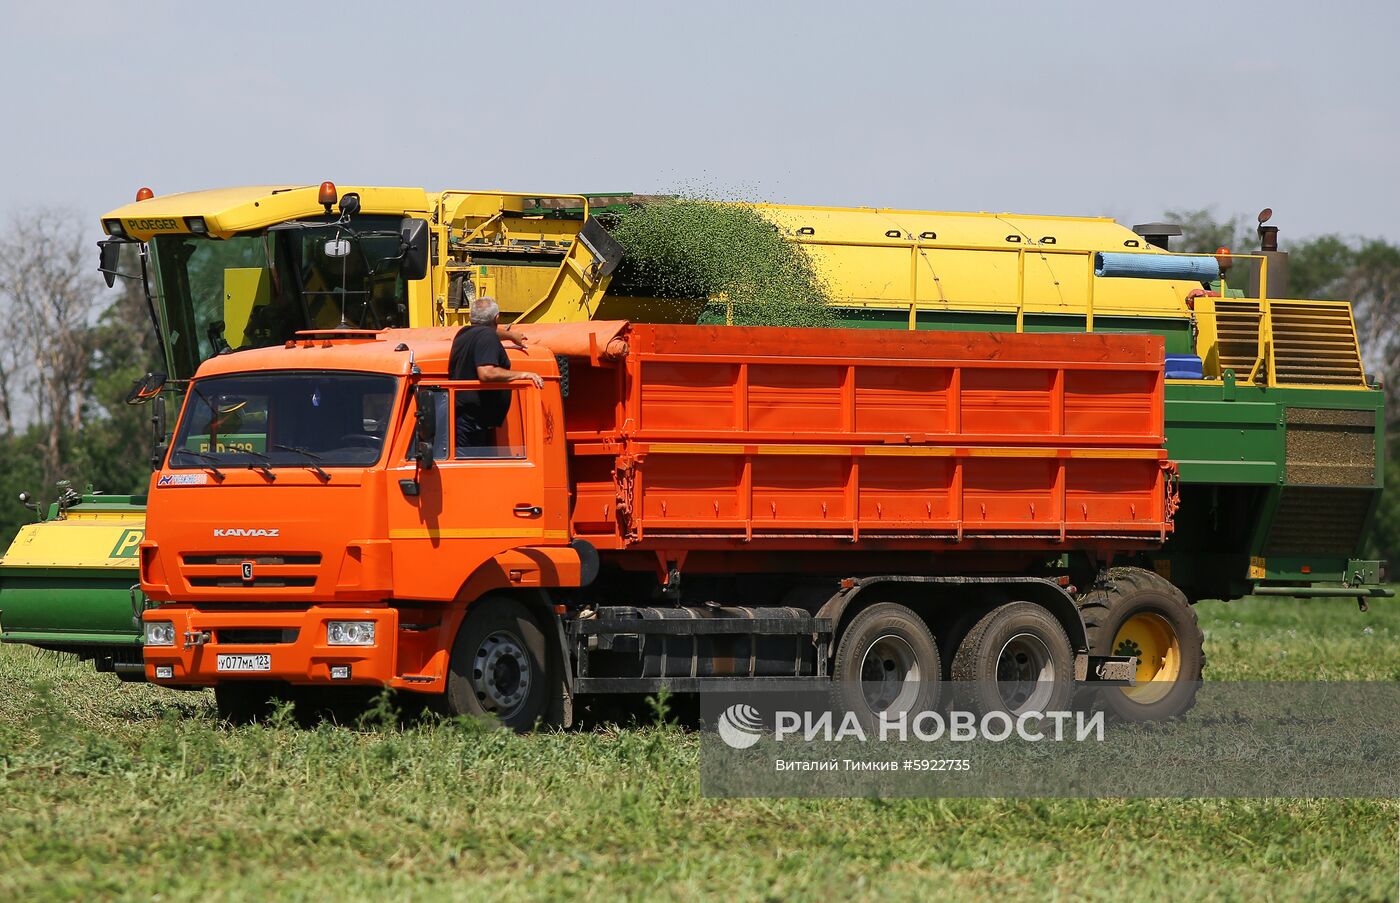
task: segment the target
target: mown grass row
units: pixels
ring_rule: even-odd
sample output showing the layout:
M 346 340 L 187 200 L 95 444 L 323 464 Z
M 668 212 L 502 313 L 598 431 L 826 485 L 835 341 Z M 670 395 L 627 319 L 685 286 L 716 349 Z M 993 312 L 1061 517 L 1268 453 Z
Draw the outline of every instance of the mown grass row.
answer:
M 697 735 L 664 723 L 522 737 L 466 723 L 404 724 L 373 715 L 363 727 L 298 728 L 288 715 L 265 725 L 231 729 L 216 722 L 209 696 L 122 685 L 65 658 L 24 648 L 3 648 L 0 662 L 0 899 L 103 897 L 347 899 L 436 896 L 450 899 L 657 896 L 789 899 L 818 896 L 995 899 L 1009 895 L 1099 899 L 1394 899 L 1396 888 L 1397 807 L 1392 800 L 715 800 L 699 796 Z M 1214 677 L 1393 679 L 1400 620 L 1387 608 L 1363 617 L 1336 604 L 1267 603 L 1202 607 Z

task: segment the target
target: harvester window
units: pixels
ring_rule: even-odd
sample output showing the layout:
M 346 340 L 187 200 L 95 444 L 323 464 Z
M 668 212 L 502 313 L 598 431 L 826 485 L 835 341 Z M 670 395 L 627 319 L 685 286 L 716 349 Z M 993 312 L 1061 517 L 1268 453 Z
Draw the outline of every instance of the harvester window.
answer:
M 335 327 L 343 322 L 355 327 L 376 328 L 406 325 L 408 283 L 400 274 L 399 218 L 379 215 L 356 216 L 349 228 L 317 222 L 285 224 L 263 232 L 238 234 L 225 239 L 183 234 L 159 235 L 152 239 L 155 283 L 176 379 L 191 376 L 200 362 L 221 351 L 281 344 L 302 329 Z

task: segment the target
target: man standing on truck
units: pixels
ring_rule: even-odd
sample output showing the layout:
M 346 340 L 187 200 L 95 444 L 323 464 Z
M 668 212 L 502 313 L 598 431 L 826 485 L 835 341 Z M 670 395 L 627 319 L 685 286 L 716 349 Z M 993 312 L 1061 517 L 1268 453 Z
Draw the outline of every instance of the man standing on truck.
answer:
M 508 339 L 522 347 L 524 337 L 499 326 L 499 306 L 492 297 L 482 296 L 473 300 L 470 316 L 471 325 L 460 329 L 452 343 L 449 361 L 449 379 L 454 380 L 479 380 L 483 382 L 506 382 L 528 379 L 538 388 L 543 386 L 543 379 L 536 373 L 512 370 L 501 339 Z M 494 432 L 504 423 L 512 396 L 506 391 L 457 391 L 455 436 L 458 449 L 496 446 Z

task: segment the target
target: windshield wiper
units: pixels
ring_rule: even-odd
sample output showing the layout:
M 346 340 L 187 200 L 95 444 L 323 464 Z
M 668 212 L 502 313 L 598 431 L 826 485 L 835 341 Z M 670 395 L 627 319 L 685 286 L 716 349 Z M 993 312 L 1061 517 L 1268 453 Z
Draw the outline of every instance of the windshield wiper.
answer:
M 324 481 L 329 482 L 331 476 L 317 463 L 322 460 L 321 456 L 302 447 L 298 447 L 281 444 L 274 444 L 272 448 L 291 452 L 302 456 L 306 461 L 307 467 L 312 470 Z
M 268 456 L 250 449 L 239 448 L 231 451 L 247 455 L 255 460 L 248 461 L 248 469 L 258 471 L 270 482 L 275 482 L 276 476 L 267 463 L 271 460 Z
M 206 468 L 218 481 L 222 481 L 226 476 L 216 465 L 218 460 L 214 456 L 184 448 L 181 448 L 176 450 L 179 454 L 188 455 L 202 461 L 206 462 Z

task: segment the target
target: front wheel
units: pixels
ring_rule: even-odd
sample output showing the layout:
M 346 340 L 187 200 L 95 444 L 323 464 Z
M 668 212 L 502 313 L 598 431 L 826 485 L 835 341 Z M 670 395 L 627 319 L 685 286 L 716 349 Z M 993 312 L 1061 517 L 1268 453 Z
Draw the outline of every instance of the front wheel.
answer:
M 937 645 L 925 622 L 908 607 L 892 603 L 878 603 L 858 613 L 845 629 L 838 645 L 833 668 L 833 681 L 838 705 L 855 713 L 864 724 L 871 725 L 881 714 L 890 719 L 902 714 L 936 709 L 939 699 L 941 668 Z
M 491 718 L 516 731 L 529 731 L 547 716 L 551 688 L 557 683 L 546 648 L 543 630 L 528 609 L 517 600 L 506 597 L 487 597 L 472 605 L 459 631 L 451 653 L 444 703 L 448 714 Z

